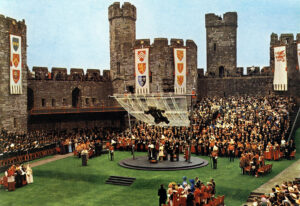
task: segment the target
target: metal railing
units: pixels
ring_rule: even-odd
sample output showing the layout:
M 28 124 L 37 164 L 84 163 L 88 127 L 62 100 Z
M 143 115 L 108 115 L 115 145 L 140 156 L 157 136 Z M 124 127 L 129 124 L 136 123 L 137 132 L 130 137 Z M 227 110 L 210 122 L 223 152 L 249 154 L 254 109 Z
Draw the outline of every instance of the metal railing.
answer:
M 65 108 L 34 108 L 29 112 L 31 116 L 32 115 L 51 114 L 57 114 L 84 113 L 103 112 L 116 112 L 125 111 L 122 107 L 118 106 L 110 106 L 112 107 L 105 106 L 102 106 L 98 107 L 87 107 Z

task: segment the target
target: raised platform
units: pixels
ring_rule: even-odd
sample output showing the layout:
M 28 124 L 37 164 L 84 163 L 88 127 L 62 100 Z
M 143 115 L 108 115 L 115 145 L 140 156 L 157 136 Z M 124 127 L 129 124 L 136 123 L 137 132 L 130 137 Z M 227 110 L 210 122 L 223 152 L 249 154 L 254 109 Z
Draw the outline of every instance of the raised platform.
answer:
M 156 163 L 150 163 L 147 156 L 139 156 L 141 157 L 136 157 L 134 161 L 132 158 L 125 159 L 119 162 L 119 165 L 126 168 L 139 170 L 143 170 L 164 171 L 184 170 L 193 169 L 194 169 L 206 166 L 208 165 L 208 161 L 205 160 L 197 157 L 191 157 L 191 163 L 186 162 L 182 155 L 181 157 L 180 155 L 179 161 L 176 161 L 172 162 L 168 160 L 167 161 L 163 161 Z

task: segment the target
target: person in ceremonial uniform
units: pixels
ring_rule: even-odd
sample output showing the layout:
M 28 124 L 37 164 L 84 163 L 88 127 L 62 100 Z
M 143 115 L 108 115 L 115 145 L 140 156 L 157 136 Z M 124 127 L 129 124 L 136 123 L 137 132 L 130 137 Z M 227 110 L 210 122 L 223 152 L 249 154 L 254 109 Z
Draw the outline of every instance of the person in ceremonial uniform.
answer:
M 234 156 L 235 156 L 234 152 L 235 148 L 234 144 L 235 144 L 233 139 L 232 138 L 228 147 L 229 156 L 230 158 L 230 162 L 233 161 L 234 161 Z
M 110 160 L 113 161 L 114 159 L 114 147 L 115 146 L 111 145 L 109 147 L 109 152 Z
M 245 173 L 245 168 L 247 163 L 246 156 L 243 154 L 241 154 L 240 163 L 240 167 L 242 171 L 243 176 Z
M 85 148 L 81 151 L 82 165 L 83 166 L 87 166 L 88 156 L 88 152 L 87 148 Z
M 159 149 L 159 161 L 163 161 L 164 155 L 164 147 L 162 143 L 161 142 Z
M 15 189 L 15 183 L 16 185 L 15 178 L 16 172 L 15 165 L 12 165 L 5 173 L 6 178 L 7 176 L 8 187 L 8 191 L 14 191 Z
M 176 161 L 179 161 L 179 151 L 180 153 L 179 148 L 180 147 L 178 139 L 177 139 L 175 143 L 174 151 L 175 149 L 174 154 L 175 152 L 174 156 L 176 159 Z
M 184 152 L 185 156 L 185 160 L 186 162 L 189 161 L 190 147 L 188 143 L 185 144 Z
M 213 169 L 217 169 L 217 165 L 218 151 L 218 147 L 215 145 L 213 148 L 213 150 L 211 154 L 212 159 L 213 163 Z

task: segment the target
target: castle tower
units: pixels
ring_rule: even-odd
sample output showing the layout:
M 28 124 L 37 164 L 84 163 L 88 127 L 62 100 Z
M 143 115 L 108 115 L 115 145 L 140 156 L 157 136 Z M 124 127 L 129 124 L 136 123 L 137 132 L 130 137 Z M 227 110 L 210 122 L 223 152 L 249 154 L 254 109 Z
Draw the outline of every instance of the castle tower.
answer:
M 18 132 L 27 131 L 27 69 L 27 49 L 26 28 L 25 21 L 17 21 L 14 19 L 0 15 L 0 129 L 4 128 L 10 132 Z M 22 94 L 11 94 L 10 89 L 10 34 L 20 36 L 21 38 L 21 53 L 22 55 L 18 58 L 22 61 L 21 68 L 21 76 Z
M 134 53 L 133 49 L 136 36 L 136 23 L 135 25 L 136 17 L 136 10 L 135 6 L 130 4 L 131 3 L 126 2 L 120 7 L 120 2 L 116 2 L 109 6 L 108 14 L 110 33 L 110 66 L 111 80 L 113 81 L 114 93 L 124 93 L 124 81 L 126 81 L 127 88 L 129 85 L 134 86 Z
M 210 76 L 220 77 L 229 76 L 235 76 L 236 72 L 236 68 L 237 60 L 236 56 L 237 46 L 237 12 L 228 12 L 223 15 L 223 18 L 211 13 L 205 15 L 207 51 L 207 71 Z
M 287 69 L 288 85 L 288 91 L 284 92 L 279 92 L 277 93 L 281 94 L 285 93 L 287 95 L 293 96 L 297 101 L 299 104 L 300 100 L 300 86 L 299 81 L 300 83 L 300 78 L 298 64 L 297 49 L 297 45 L 300 41 L 300 33 L 297 34 L 295 39 L 294 34 L 290 33 L 280 34 L 280 36 L 274 33 L 272 33 L 270 37 L 270 67 L 273 71 L 275 70 L 275 66 L 274 47 L 279 46 L 286 46 Z

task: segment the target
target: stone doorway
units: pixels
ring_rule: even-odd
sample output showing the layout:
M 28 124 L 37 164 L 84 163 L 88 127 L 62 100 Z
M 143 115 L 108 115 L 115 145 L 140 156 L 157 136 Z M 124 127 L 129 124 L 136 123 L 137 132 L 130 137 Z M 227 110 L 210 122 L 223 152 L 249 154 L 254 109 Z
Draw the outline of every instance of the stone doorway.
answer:
M 28 100 L 27 106 L 27 110 L 29 111 L 33 109 L 34 107 L 34 93 L 32 89 L 28 87 L 27 92 L 27 102 Z
M 225 71 L 224 67 L 222 66 L 220 66 L 219 69 L 219 77 L 222 78 L 224 77 Z
M 72 92 L 72 107 L 79 107 L 80 90 L 80 89 L 76 87 Z

